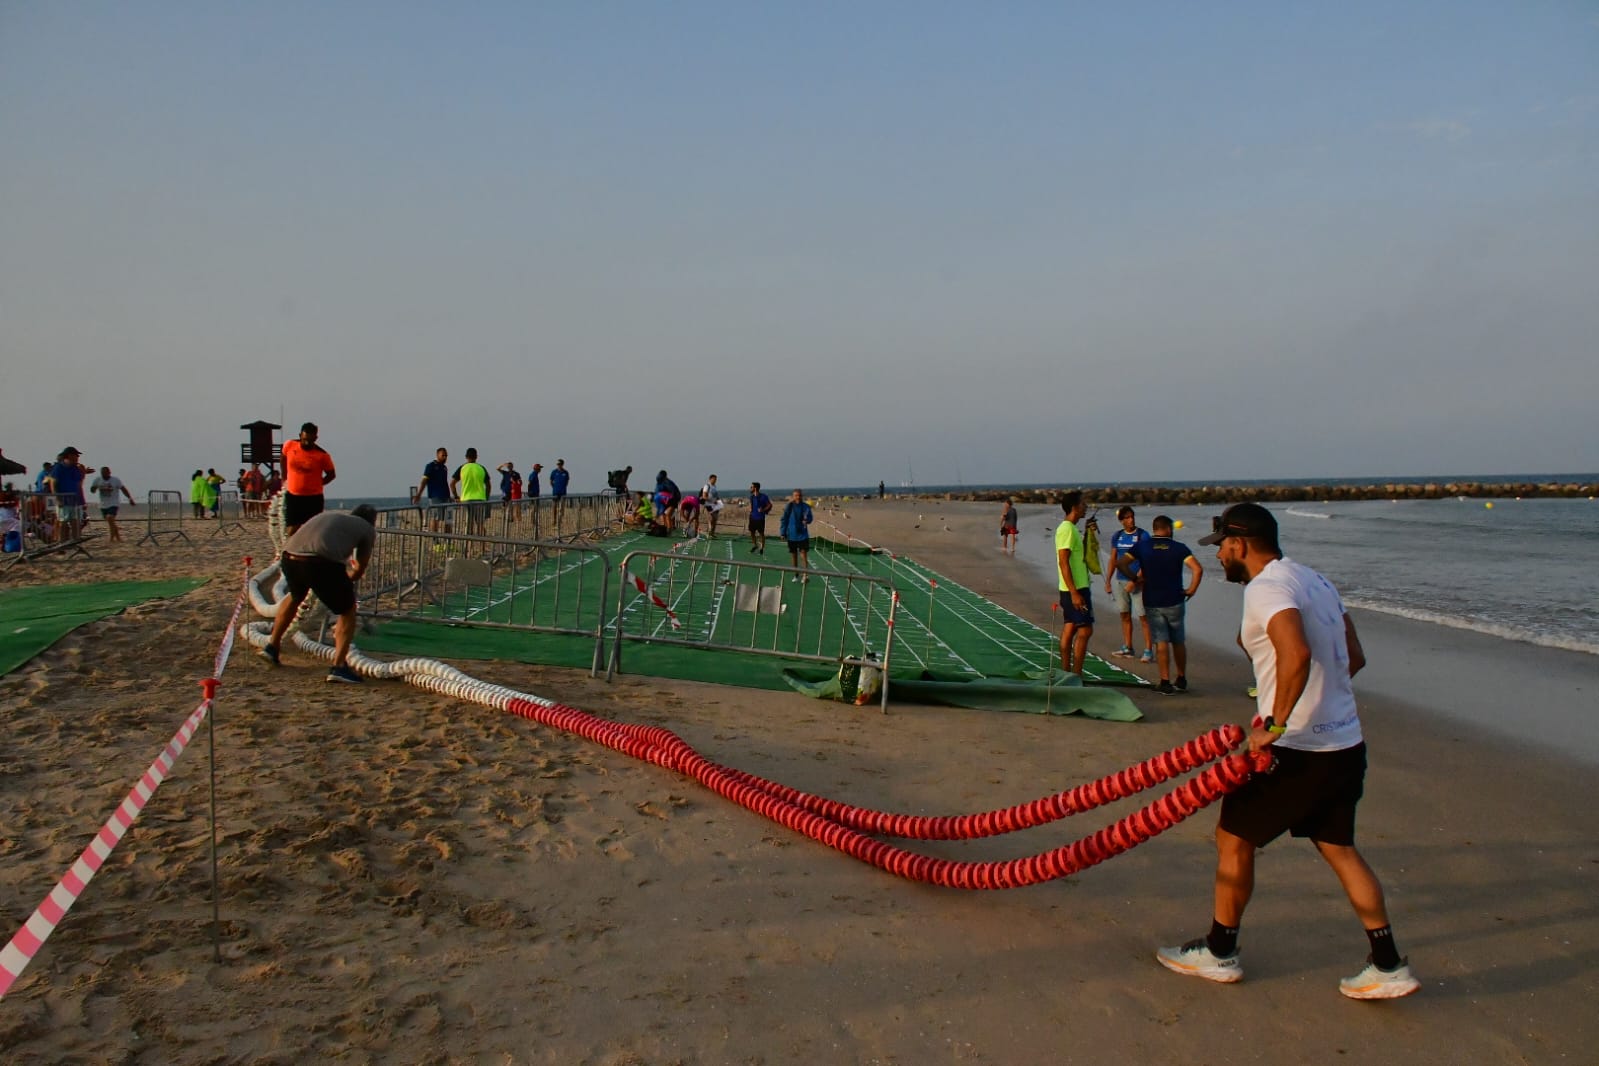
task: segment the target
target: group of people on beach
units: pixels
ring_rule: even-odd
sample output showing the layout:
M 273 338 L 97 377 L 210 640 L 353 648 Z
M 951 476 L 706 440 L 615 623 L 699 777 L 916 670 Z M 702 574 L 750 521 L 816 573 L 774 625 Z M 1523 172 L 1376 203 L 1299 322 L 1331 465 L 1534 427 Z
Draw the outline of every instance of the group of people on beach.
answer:
M 1339 984 L 1340 994 L 1358 1000 L 1392 999 L 1413 994 L 1421 986 L 1396 946 L 1381 883 L 1355 846 L 1355 819 L 1368 761 L 1351 679 L 1366 663 L 1359 637 L 1335 587 L 1323 575 L 1284 556 L 1274 515 L 1258 503 L 1239 503 L 1225 510 L 1199 544 L 1214 547 L 1226 580 L 1245 586 L 1238 642 L 1253 667 L 1257 713 L 1247 740 L 1251 751 L 1270 753 L 1269 768 L 1224 798 L 1215 835 L 1217 852 L 1211 928 L 1204 936 L 1155 952 L 1159 964 L 1177 973 L 1226 984 L 1243 977 L 1238 941 L 1243 916 L 1254 890 L 1256 853 L 1284 833 L 1309 838 L 1336 875 L 1369 940 L 1366 967 Z M 1173 540 L 1174 522 L 1166 515 L 1156 517 L 1148 534 L 1138 528 L 1132 507 L 1118 510 L 1123 530 L 1114 536 L 1104 589 L 1116 596 L 1124 642 L 1117 654 L 1131 656 L 1132 618 L 1142 619 L 1147 661 L 1151 640 L 1158 653 L 1161 694 L 1187 690 L 1183 608 L 1200 586 L 1204 568 L 1185 545 Z M 1103 568 L 1079 526 L 1087 513 L 1081 491 L 1062 495 L 1063 518 L 1055 533 L 1060 608 L 1064 620 L 1059 651 L 1066 672 L 1081 673 L 1094 623 L 1091 573 Z M 1170 682 L 1168 653 L 1177 661 L 1176 683 Z M 1014 505 L 1004 516 L 1014 535 Z
M 70 445 L 59 452 L 55 459 L 41 463 L 31 491 L 18 489 L 12 481 L 0 488 L 0 548 L 7 552 L 23 551 L 25 533 L 44 544 L 69 544 L 85 537 L 88 520 L 88 493 L 96 493 L 100 518 L 106 523 L 108 539 L 114 542 L 122 541 L 118 519 L 122 498 L 135 507 L 136 501 L 121 479 L 115 476 L 107 465 L 97 471 L 83 463 L 80 450 Z M 25 474 L 26 467 L 14 463 L 6 469 Z
M 448 450 L 441 446 L 435 450 L 435 457 L 424 466 L 422 477 L 411 493 L 411 503 L 428 508 L 430 529 L 453 532 L 453 517 L 458 511 L 465 520 L 465 532 L 476 535 L 486 534 L 490 505 L 491 473 L 480 460 L 476 447 L 467 447 L 463 462 L 451 472 Z M 525 502 L 541 498 L 544 464 L 532 462 L 526 475 L 516 469 L 515 461 L 504 461 L 494 469 L 500 475 L 498 485 L 501 504 L 514 515 L 520 515 Z M 564 459 L 558 459 L 548 475 L 550 494 L 558 518 L 564 509 L 571 475 Z

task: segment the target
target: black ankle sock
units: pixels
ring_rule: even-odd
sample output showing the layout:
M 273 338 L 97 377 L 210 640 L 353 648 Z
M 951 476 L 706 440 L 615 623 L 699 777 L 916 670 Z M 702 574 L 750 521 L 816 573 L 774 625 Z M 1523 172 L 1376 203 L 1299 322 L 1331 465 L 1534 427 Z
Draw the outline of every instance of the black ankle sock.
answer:
M 1372 959 L 1375 965 L 1381 969 L 1389 971 L 1397 969 L 1402 963 L 1392 933 L 1391 924 L 1378 929 L 1369 929 L 1365 931 L 1370 943 Z
M 1239 929 L 1226 927 L 1218 921 L 1213 920 L 1212 927 L 1206 937 L 1207 946 L 1213 955 L 1220 957 L 1230 956 L 1236 952 Z

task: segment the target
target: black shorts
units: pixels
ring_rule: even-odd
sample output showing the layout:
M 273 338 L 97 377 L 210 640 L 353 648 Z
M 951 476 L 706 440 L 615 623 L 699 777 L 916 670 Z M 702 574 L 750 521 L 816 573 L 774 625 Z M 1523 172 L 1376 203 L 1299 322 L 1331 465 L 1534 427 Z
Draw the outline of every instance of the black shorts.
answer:
M 748 529 L 753 532 L 759 532 L 764 534 L 765 528 L 765 516 L 751 517 L 748 521 Z
M 1073 605 L 1072 594 L 1069 590 L 1059 591 L 1059 599 L 1064 623 L 1077 626 L 1094 626 L 1093 604 L 1090 586 L 1078 590 L 1084 606 L 1080 611 Z
M 285 527 L 298 527 L 324 510 L 325 499 L 323 495 L 306 496 L 296 495 L 285 492 L 283 496 L 282 514 Z
M 1288 830 L 1293 836 L 1334 845 L 1348 846 L 1354 844 L 1355 812 L 1362 795 L 1367 762 L 1364 742 L 1350 748 L 1333 751 L 1310 751 L 1272 747 L 1278 763 L 1270 774 L 1257 774 L 1243 787 L 1223 798 L 1219 827 L 1261 848 Z
M 792 552 L 808 552 L 810 547 L 810 540 L 807 538 L 799 540 L 787 540 L 787 547 Z
M 282 559 L 281 568 L 292 596 L 299 598 L 308 590 L 314 592 L 320 601 L 335 615 L 344 615 L 356 607 L 356 589 L 348 574 L 346 565 L 319 557 L 304 557 L 285 554 Z

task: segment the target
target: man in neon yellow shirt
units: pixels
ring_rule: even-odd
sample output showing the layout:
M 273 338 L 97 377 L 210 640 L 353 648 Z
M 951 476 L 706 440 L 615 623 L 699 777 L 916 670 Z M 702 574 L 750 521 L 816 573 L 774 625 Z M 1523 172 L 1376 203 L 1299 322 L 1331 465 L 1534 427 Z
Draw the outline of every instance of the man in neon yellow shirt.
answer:
M 456 470 L 452 478 L 451 486 L 456 496 L 464 505 L 467 521 L 467 531 L 472 534 L 484 535 L 486 531 L 486 520 L 489 478 L 487 468 L 477 462 L 477 452 L 475 448 L 467 448 L 465 454 L 466 461 Z
M 1055 532 L 1060 607 L 1063 617 L 1060 651 L 1063 668 L 1069 674 L 1080 674 L 1086 657 L 1086 649 L 1093 630 L 1094 621 L 1089 573 L 1084 539 L 1076 524 L 1086 514 L 1081 491 L 1072 491 L 1062 495 L 1060 502 L 1065 517 Z

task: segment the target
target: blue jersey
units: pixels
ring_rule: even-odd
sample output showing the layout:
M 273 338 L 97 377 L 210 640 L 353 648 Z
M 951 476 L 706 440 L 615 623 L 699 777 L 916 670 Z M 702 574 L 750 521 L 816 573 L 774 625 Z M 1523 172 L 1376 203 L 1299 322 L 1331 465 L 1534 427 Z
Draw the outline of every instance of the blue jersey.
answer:
M 59 495 L 69 497 L 71 502 L 79 502 L 82 498 L 82 486 L 84 478 L 84 469 L 78 465 L 59 462 L 51 466 L 50 475 L 54 482 L 54 492 Z
M 426 484 L 427 499 L 437 501 L 447 501 L 451 500 L 450 485 L 450 472 L 446 463 L 435 460 L 428 463 L 425 468 L 423 477 Z
M 538 470 L 530 470 L 526 477 L 525 484 L 525 496 L 531 498 L 536 498 L 540 496 L 540 483 L 539 479 L 540 475 Z
M 809 538 L 807 525 L 813 520 L 813 511 L 807 503 L 791 501 L 786 506 L 781 518 L 780 527 L 783 537 L 789 541 L 803 541 Z
M 763 492 L 758 492 L 750 494 L 750 518 L 752 522 L 759 521 L 763 522 L 767 513 L 771 508 L 771 502 L 769 496 Z
M 1112 539 L 1113 551 L 1132 560 L 1132 564 L 1129 568 L 1135 577 L 1139 572 L 1140 562 L 1140 552 L 1149 545 L 1151 539 L 1148 533 L 1141 529 L 1135 528 L 1134 532 L 1118 531 Z M 1118 571 L 1117 575 L 1120 580 L 1130 580 Z M 1145 605 L 1149 603 L 1146 598 Z
M 1172 607 L 1183 603 L 1185 583 L 1184 575 L 1185 561 L 1193 555 L 1187 546 L 1168 537 L 1146 538 L 1143 548 L 1136 549 L 1144 577 L 1143 600 L 1145 607 Z
M 550 472 L 549 479 L 552 496 L 560 497 L 566 495 L 567 487 L 570 475 L 564 468 L 558 466 Z

